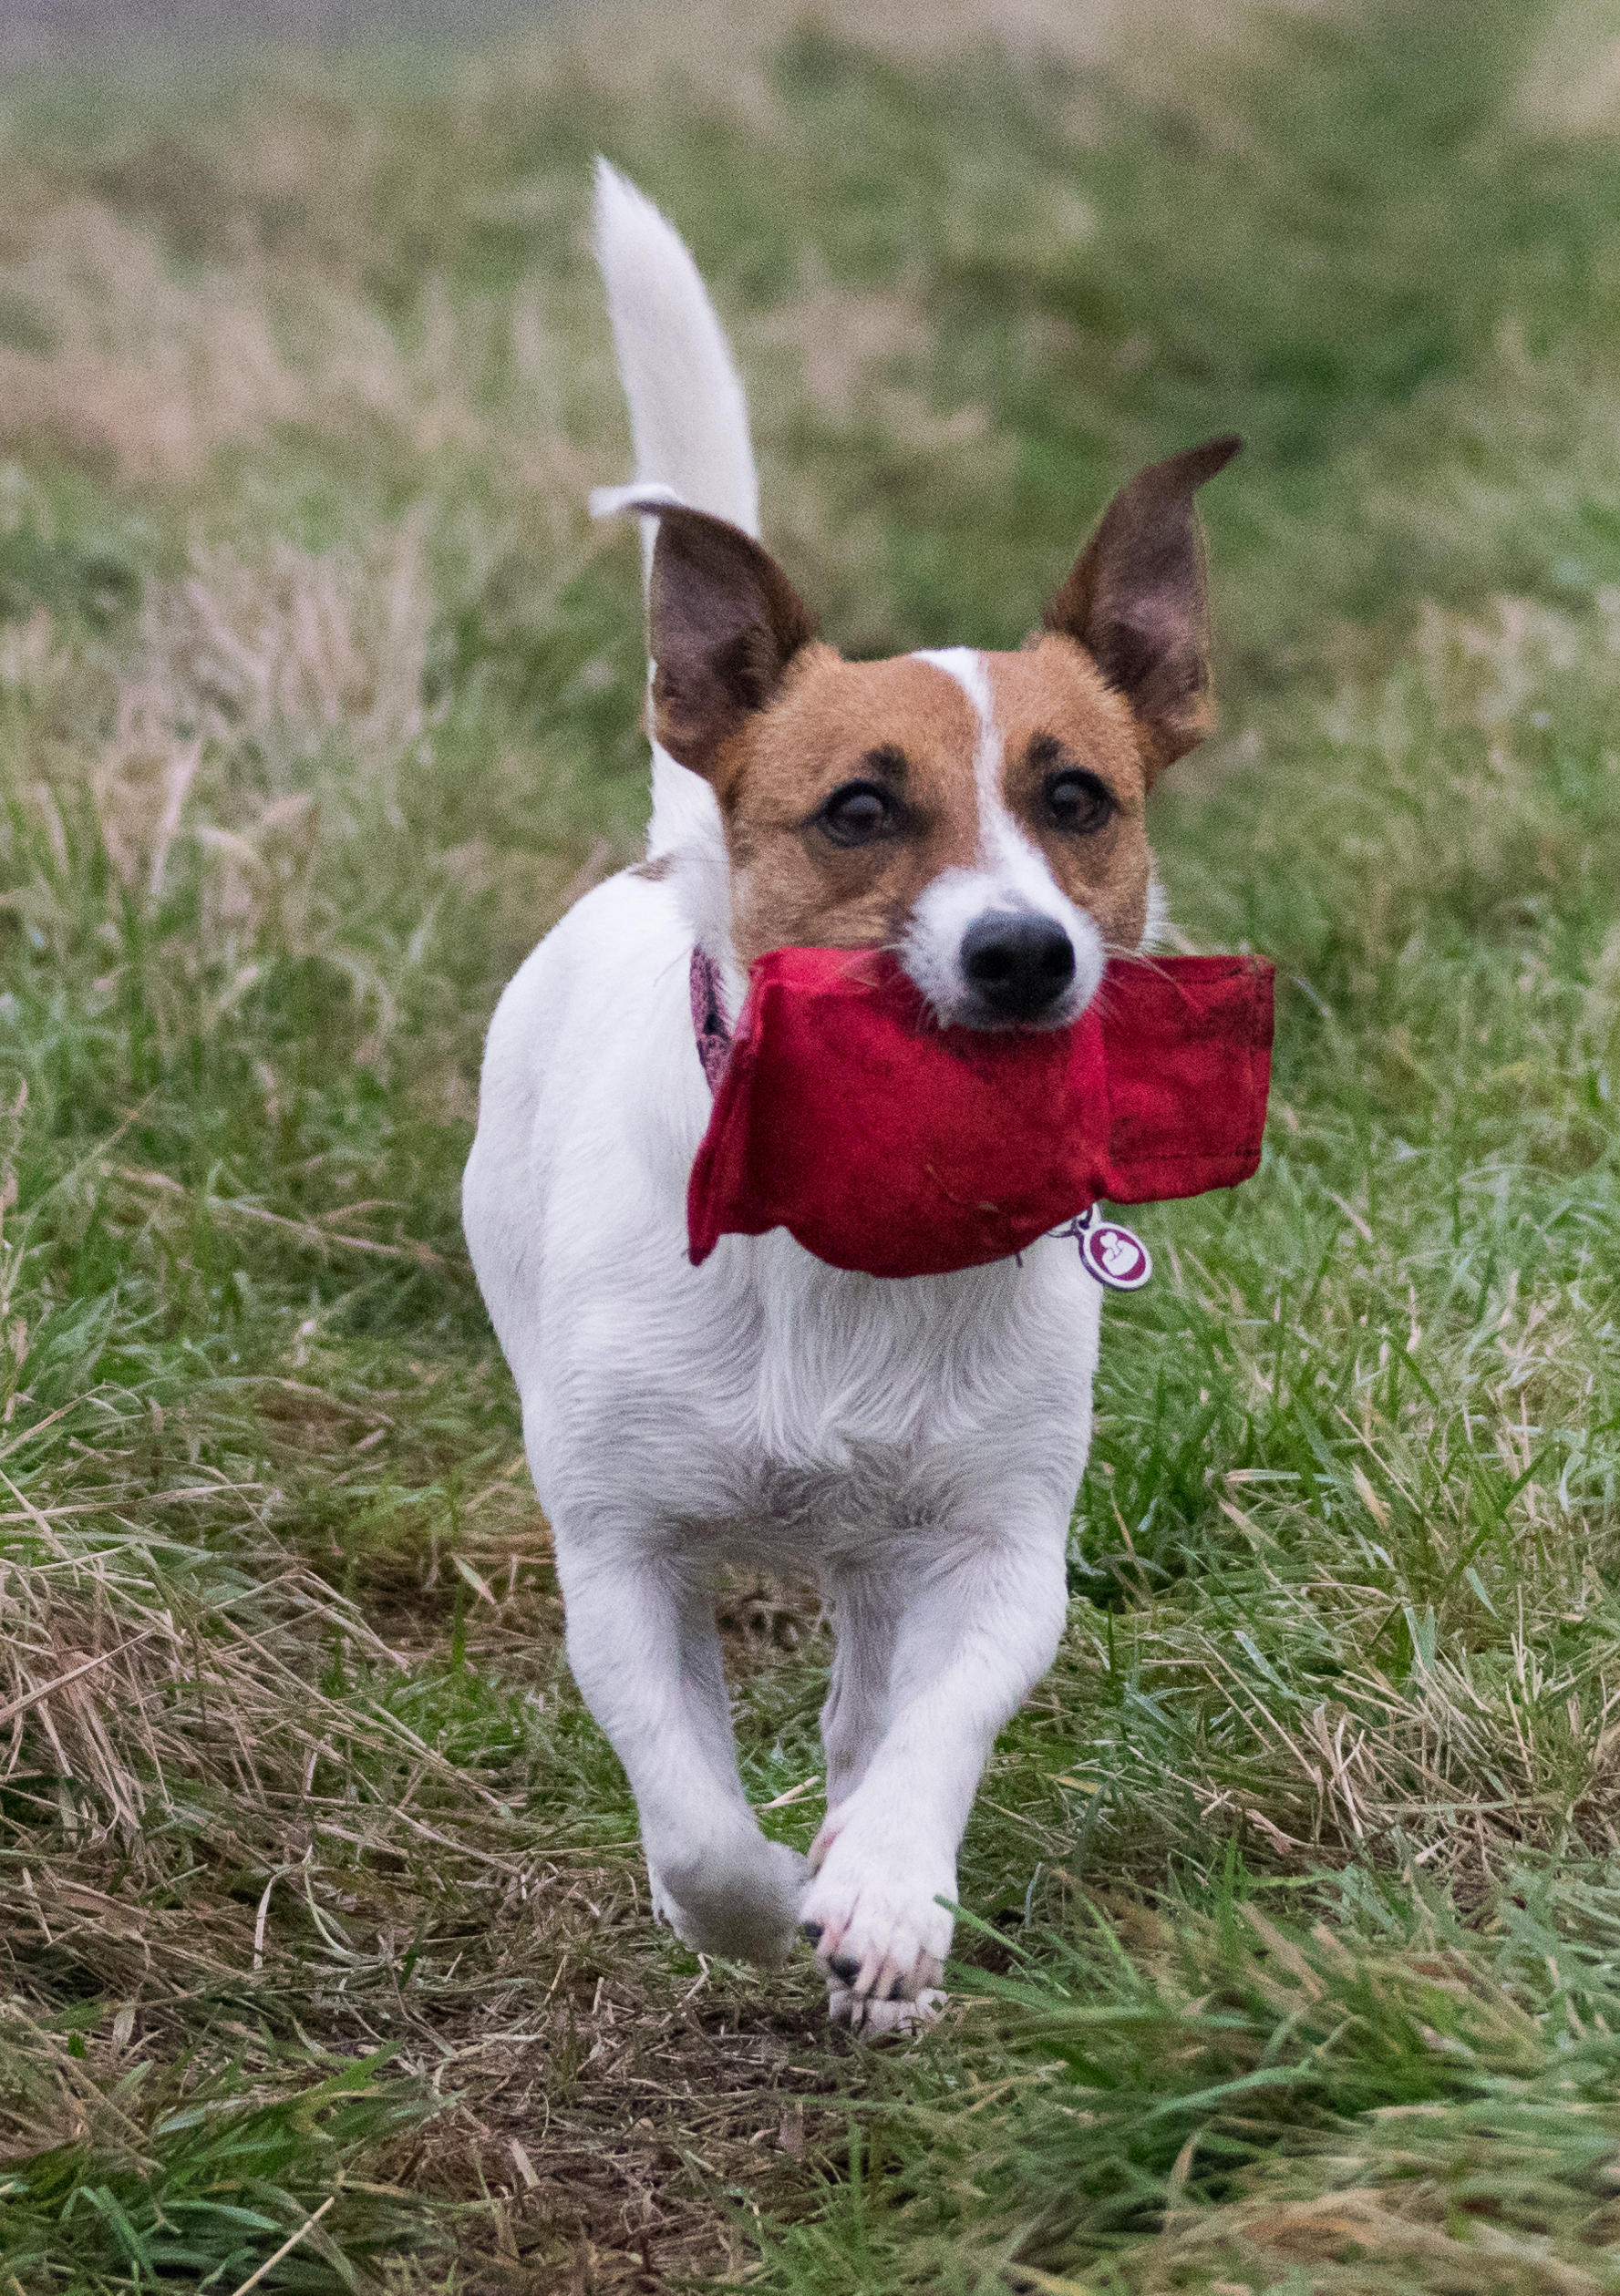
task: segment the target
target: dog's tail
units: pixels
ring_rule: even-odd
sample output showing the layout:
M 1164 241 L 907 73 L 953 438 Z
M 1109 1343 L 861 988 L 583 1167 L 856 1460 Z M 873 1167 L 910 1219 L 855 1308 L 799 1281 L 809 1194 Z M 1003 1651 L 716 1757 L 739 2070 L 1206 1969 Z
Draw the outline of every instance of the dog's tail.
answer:
M 758 534 L 758 489 L 746 401 L 723 332 L 693 259 L 674 229 L 640 190 L 603 159 L 596 170 L 596 239 L 621 376 L 629 406 L 635 464 L 634 488 L 597 490 L 593 509 L 614 510 L 624 497 L 666 487 L 674 499 Z
M 632 486 L 593 491 L 590 507 L 604 516 L 652 493 L 727 520 L 753 536 L 758 532 L 758 488 L 745 396 L 720 325 L 693 259 L 673 227 L 628 180 L 601 159 L 596 170 L 596 239 L 621 376 L 629 406 L 636 471 Z M 717 806 L 710 788 L 653 745 L 653 808 L 647 845 L 650 859 L 682 849 L 689 857 L 688 902 L 700 911 L 698 930 L 716 949 L 727 946 L 721 912 L 727 905 L 724 845 Z M 644 578 L 650 571 L 656 520 L 643 518 Z

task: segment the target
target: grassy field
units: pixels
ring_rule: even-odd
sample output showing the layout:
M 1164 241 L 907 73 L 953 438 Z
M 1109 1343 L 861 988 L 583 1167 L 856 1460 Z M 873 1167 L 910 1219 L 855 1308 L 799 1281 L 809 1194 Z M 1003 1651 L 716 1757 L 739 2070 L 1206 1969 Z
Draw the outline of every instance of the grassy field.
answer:
M 596 15 L 515 49 L 52 66 L 0 94 L 0 2285 L 23 2296 L 187 2287 L 272 2290 L 632 2291 L 745 2283 L 771 2294 L 1598 2296 L 1620 2278 L 1620 14 L 1499 0 L 1299 10 L 1058 7 L 992 46 L 972 11 Z M 563 1667 L 548 1542 L 456 1221 L 483 1025 L 517 959 L 581 890 L 635 855 L 646 805 L 635 538 L 589 526 L 583 495 L 629 465 L 586 227 L 589 161 L 604 150 L 671 210 L 713 283 L 751 384 L 771 542 L 848 650 L 1020 639 L 1109 491 L 1144 459 L 1234 427 L 1249 451 L 1209 499 L 1223 727 L 1160 802 L 1156 834 L 1183 945 L 1268 950 L 1283 986 L 1267 1161 L 1244 1191 L 1143 1214 L 1161 1278 L 1108 1312 L 1098 1442 L 1074 1527 L 1071 1624 L 1056 1672 L 1003 1738 L 967 1838 L 952 2011 L 923 2044 L 882 2052 L 830 2037 L 807 1963 L 772 1979 L 691 1956 L 650 1925 L 629 1797 Z M 821 1629 L 794 1591 L 738 1585 L 724 1600 L 748 1791 L 800 1844 L 817 1824 Z

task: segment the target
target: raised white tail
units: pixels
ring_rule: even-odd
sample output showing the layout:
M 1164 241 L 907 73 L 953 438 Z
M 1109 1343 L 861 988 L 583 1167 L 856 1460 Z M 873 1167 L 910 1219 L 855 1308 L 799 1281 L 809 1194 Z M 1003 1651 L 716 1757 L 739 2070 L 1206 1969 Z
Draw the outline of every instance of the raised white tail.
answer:
M 692 257 L 673 227 L 633 183 L 599 158 L 596 173 L 596 241 L 622 380 L 628 402 L 636 468 L 631 488 L 596 489 L 591 506 L 599 515 L 618 510 L 627 497 L 667 489 L 672 499 L 758 534 L 758 488 L 745 396 L 719 323 Z M 718 853 L 718 809 L 708 786 L 655 746 L 649 856 L 697 841 Z M 649 566 L 655 520 L 643 520 L 644 567 Z
M 637 487 L 661 483 L 686 503 L 758 534 L 758 489 L 745 396 L 719 323 L 692 256 L 672 226 L 637 188 L 603 159 L 596 170 L 596 241 L 621 376 L 629 404 Z

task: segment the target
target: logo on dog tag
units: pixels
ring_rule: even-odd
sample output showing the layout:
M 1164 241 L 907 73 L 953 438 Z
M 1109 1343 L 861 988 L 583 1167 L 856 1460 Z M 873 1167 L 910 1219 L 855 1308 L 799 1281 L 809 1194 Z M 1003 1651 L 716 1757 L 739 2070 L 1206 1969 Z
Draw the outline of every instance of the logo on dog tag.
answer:
M 1141 1288 L 1151 1279 L 1152 1266 L 1149 1250 L 1132 1231 L 1114 1222 L 1105 1221 L 1089 1226 L 1078 1240 L 1081 1259 L 1089 1272 L 1107 1288 L 1131 1292 Z

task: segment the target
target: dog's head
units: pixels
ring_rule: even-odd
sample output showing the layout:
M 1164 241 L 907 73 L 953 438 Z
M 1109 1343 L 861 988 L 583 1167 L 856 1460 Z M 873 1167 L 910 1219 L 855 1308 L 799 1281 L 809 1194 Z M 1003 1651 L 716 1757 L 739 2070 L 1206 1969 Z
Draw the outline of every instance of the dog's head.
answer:
M 847 663 L 818 637 L 813 620 L 779 564 L 741 530 L 703 513 L 647 500 L 660 519 L 649 592 L 654 734 L 665 751 L 712 784 L 724 819 L 731 877 L 732 939 L 740 964 L 785 945 L 893 948 L 942 1022 L 981 1027 L 1064 1024 L 1078 1015 L 1099 983 L 1108 953 L 1139 948 L 1147 921 L 1152 865 L 1144 826 L 1144 798 L 1161 771 L 1201 741 L 1210 724 L 1207 588 L 1192 494 L 1238 450 L 1227 437 L 1147 468 L 1113 500 L 1033 641 L 1014 654 L 957 648 L 868 663 Z

